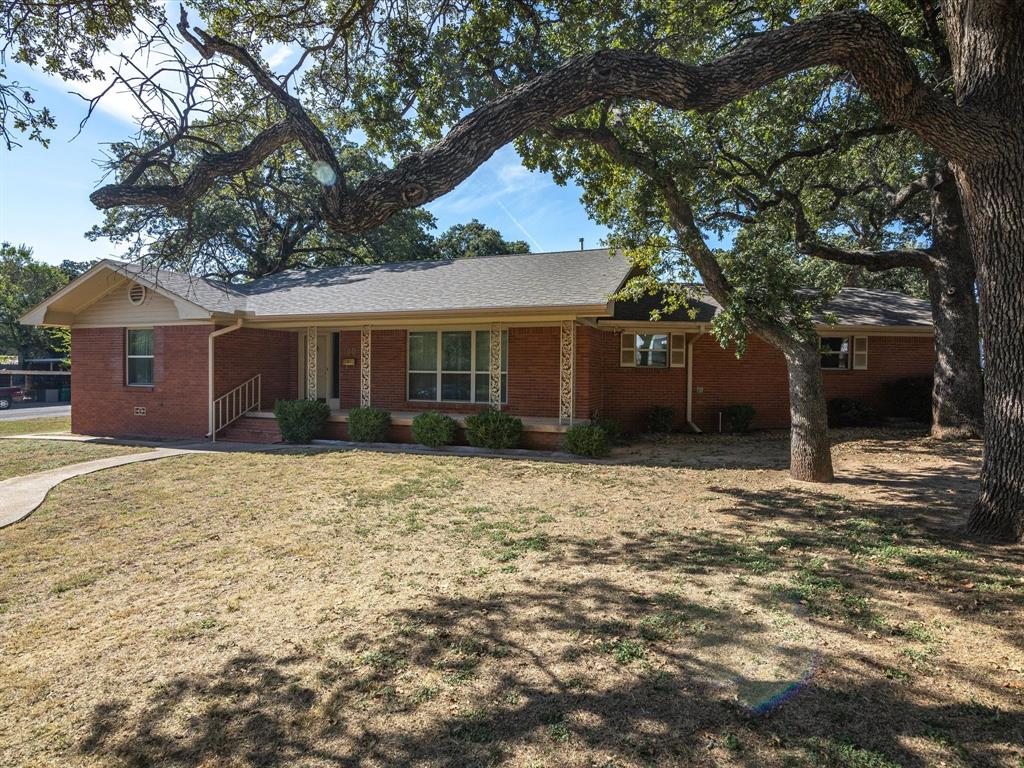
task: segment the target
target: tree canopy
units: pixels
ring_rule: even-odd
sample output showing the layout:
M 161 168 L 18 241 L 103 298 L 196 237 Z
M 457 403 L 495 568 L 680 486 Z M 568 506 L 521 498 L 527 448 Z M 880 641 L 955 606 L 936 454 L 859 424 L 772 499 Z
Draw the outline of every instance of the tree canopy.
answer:
M 66 328 L 39 329 L 20 324 L 19 319 L 23 314 L 64 286 L 69 280 L 68 274 L 60 268 L 34 260 L 31 248 L 25 245 L 15 245 L 5 242 L 0 245 L 0 352 L 18 355 L 21 359 L 56 355 L 63 356 L 69 354 L 69 334 Z

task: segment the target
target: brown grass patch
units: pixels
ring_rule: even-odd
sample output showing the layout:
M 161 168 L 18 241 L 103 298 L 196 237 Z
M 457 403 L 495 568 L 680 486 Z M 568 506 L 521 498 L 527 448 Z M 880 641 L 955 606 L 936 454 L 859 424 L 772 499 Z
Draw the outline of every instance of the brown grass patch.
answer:
M 836 454 L 843 483 L 824 488 L 794 483 L 777 469 L 730 468 L 758 449 L 770 467 L 783 447 L 770 440 L 709 440 L 636 454 L 645 464 L 615 466 L 332 452 L 187 456 L 111 470 L 63 484 L 27 522 L 0 534 L 0 743 L 7 765 L 333 766 L 346 765 L 668 766 L 1020 766 L 1024 665 L 1021 631 L 1024 568 L 1017 550 L 974 547 L 949 535 L 965 514 L 976 469 L 976 449 L 952 450 L 920 438 L 885 434 L 844 443 Z M 722 456 L 721 466 L 693 468 L 709 450 Z

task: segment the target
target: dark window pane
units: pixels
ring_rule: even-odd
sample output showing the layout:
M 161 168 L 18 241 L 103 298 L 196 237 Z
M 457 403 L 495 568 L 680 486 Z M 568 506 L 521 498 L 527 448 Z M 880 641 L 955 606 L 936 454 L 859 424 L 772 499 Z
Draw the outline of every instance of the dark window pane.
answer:
M 489 389 L 489 382 L 490 378 L 488 374 L 476 374 L 475 379 L 475 401 L 479 403 L 488 403 L 490 398 Z
M 441 386 L 442 390 L 441 399 L 448 401 L 469 401 L 471 389 L 471 374 L 442 374 Z
M 476 331 L 476 357 L 475 364 L 477 372 L 485 372 L 489 371 L 490 365 L 490 331 Z
M 128 358 L 128 384 L 152 385 L 153 381 L 153 358 Z
M 437 370 L 437 332 L 415 332 L 409 334 L 409 370 L 415 370 L 426 371 Z
M 144 356 L 153 354 L 153 329 L 128 329 L 128 355 L 132 356 L 137 355 L 142 355 Z
M 414 400 L 437 400 L 437 383 L 436 374 L 428 373 L 409 373 L 409 399 Z
M 442 332 L 442 370 L 451 371 L 470 371 L 472 360 L 472 333 L 468 331 L 460 331 L 456 332 Z

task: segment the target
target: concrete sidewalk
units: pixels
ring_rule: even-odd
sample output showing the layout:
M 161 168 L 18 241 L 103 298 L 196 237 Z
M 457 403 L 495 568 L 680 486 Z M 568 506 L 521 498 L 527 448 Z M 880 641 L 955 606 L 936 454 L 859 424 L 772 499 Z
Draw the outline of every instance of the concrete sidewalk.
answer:
M 156 460 L 195 452 L 190 450 L 178 448 L 159 448 L 155 450 L 83 462 L 27 475 L 8 479 L 0 482 L 0 529 L 24 519 L 41 505 L 49 491 L 60 483 L 71 478 L 105 469 L 138 462 Z

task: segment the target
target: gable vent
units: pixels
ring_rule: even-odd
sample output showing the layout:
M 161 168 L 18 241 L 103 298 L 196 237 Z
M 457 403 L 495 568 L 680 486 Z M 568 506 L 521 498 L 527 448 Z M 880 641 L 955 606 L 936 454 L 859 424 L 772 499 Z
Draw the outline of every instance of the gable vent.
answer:
M 147 290 L 144 286 L 136 283 L 134 283 L 129 288 L 128 293 L 129 301 L 134 305 L 140 305 L 145 301 Z

